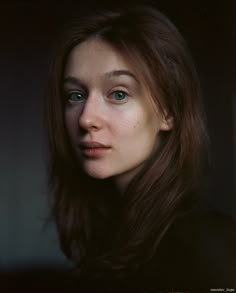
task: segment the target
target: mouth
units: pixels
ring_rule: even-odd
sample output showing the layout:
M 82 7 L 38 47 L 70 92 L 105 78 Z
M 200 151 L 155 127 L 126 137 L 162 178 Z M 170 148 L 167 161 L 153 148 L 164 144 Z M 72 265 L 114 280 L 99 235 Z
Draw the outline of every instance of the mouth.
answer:
M 101 143 L 92 141 L 93 142 L 81 142 L 79 145 L 80 150 L 83 156 L 89 158 L 98 158 L 103 156 L 111 147 L 106 145 L 102 144 Z

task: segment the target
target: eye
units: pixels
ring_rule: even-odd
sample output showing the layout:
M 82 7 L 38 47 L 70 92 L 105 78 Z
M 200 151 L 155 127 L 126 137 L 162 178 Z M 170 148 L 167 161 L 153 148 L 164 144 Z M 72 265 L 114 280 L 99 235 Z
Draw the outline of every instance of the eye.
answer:
M 85 101 L 86 98 L 86 94 L 80 91 L 74 91 L 66 93 L 66 98 L 68 102 L 72 103 L 76 103 Z
M 113 91 L 110 96 L 112 100 L 113 99 L 116 102 L 124 102 L 126 99 L 128 95 L 126 92 L 119 90 L 115 90 L 117 91 Z

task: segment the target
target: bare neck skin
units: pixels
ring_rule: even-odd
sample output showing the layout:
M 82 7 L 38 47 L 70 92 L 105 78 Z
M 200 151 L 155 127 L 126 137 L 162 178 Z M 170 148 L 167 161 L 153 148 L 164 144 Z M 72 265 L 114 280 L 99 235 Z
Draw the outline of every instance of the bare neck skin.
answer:
M 113 181 L 114 187 L 115 187 L 119 194 L 123 195 L 126 191 L 128 187 L 128 186 L 134 177 L 139 173 L 143 166 L 142 164 L 132 170 L 129 170 L 129 172 L 120 174 L 121 175 L 116 176 L 112 178 L 112 183 Z

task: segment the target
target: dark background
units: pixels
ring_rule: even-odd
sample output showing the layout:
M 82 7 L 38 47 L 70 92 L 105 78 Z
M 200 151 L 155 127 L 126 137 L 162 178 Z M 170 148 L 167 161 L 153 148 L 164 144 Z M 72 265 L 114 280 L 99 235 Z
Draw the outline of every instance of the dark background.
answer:
M 0 129 L 1 136 L 0 155 L 0 270 L 14 270 L 23 268 L 64 266 L 68 264 L 60 252 L 54 227 L 51 223 L 47 224 L 48 213 L 47 202 L 45 144 L 42 119 L 43 115 L 43 97 L 46 86 L 48 67 L 51 53 L 50 49 L 56 34 L 65 21 L 72 17 L 82 15 L 84 10 L 90 10 L 100 6 L 114 6 L 119 4 L 90 1 L 65 1 L 48 3 L 43 1 L 14 1 L 5 6 L 1 6 L 0 13 Z M 235 76 L 233 49 L 235 42 L 233 28 L 233 7 L 231 1 L 193 1 L 157 0 L 152 2 L 174 22 L 187 41 L 192 52 L 201 81 L 208 121 L 208 127 L 211 140 L 211 153 L 212 169 L 210 179 L 209 192 L 207 196 L 211 205 L 232 215 L 236 218 L 235 177 L 235 123 L 236 108 L 235 97 L 236 93 L 233 83 Z

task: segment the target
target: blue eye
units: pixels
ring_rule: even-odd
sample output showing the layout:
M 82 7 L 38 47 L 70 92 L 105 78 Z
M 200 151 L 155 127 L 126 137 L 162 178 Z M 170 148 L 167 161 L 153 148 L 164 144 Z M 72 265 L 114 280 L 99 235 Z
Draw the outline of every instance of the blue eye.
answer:
M 112 92 L 111 95 L 112 99 L 114 99 L 114 100 L 119 102 L 120 101 L 124 101 L 127 97 L 127 93 L 123 91 L 119 90 Z
M 82 92 L 76 91 L 72 92 L 70 92 L 66 94 L 67 100 L 69 102 L 83 102 L 86 98 L 86 94 Z

